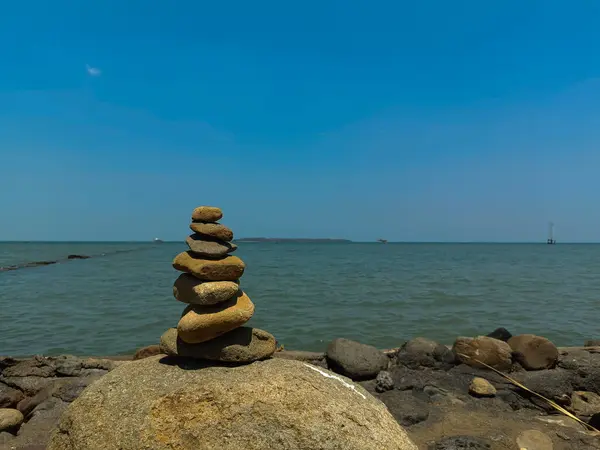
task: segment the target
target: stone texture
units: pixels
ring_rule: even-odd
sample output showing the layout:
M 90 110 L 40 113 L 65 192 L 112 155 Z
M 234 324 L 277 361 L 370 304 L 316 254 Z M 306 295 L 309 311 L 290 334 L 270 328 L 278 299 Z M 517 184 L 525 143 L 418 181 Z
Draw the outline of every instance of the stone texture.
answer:
M 491 444 L 487 441 L 481 438 L 466 436 L 453 436 L 444 438 L 437 442 L 430 445 L 428 450 L 491 450 L 492 448 Z
M 184 311 L 177 327 L 179 338 L 188 343 L 192 344 L 201 343 L 213 339 L 246 323 L 252 316 L 254 312 L 254 305 L 248 296 L 241 290 L 237 296 L 225 302 L 211 306 L 189 305 Z
M 327 368 L 327 364 L 326 359 L 324 353 L 307 351 L 281 350 L 283 351 L 278 351 L 273 354 L 273 358 L 278 358 L 295 360 L 309 363 L 316 366 Z
M 24 397 L 21 391 L 10 387 L 4 384 L 0 383 L 0 408 L 12 408 L 16 406 Z
M 152 345 L 144 347 L 143 347 L 137 350 L 132 359 L 137 360 L 161 354 L 162 352 L 159 345 Z
M 556 346 L 550 341 L 543 337 L 530 334 L 523 334 L 510 338 L 508 343 L 513 351 L 515 360 L 521 364 L 526 370 L 536 370 L 547 369 L 555 367 L 557 363 L 559 354 Z
M 234 236 L 232 230 L 224 225 L 216 223 L 198 222 L 192 222 L 190 225 L 190 229 L 198 234 L 206 236 L 228 242 L 232 241 Z
M 207 206 L 199 206 L 193 210 L 191 217 L 193 221 L 212 222 L 215 222 L 219 220 L 224 216 L 221 209 L 217 207 Z
M 28 396 L 33 396 L 50 385 L 52 382 L 49 378 L 32 376 L 20 377 L 5 377 L 0 377 L 0 381 L 9 386 L 18 389 Z
M 469 387 L 469 393 L 475 396 L 482 397 L 492 397 L 496 395 L 496 388 L 487 380 L 483 378 L 479 377 L 474 377 Z
M 173 262 L 173 267 L 177 270 L 191 274 L 201 280 L 210 281 L 236 281 L 241 277 L 245 269 L 245 265 L 242 260 L 235 256 L 228 256 L 219 260 L 204 259 L 195 257 L 189 252 L 182 252 L 176 256 Z
M 520 433 L 516 440 L 517 445 L 520 449 L 533 450 L 553 450 L 553 444 L 551 439 L 547 435 L 540 431 L 531 429 L 533 430 L 527 430 Z
M 453 346 L 453 351 L 460 362 L 475 367 L 486 367 L 474 360 L 476 359 L 498 370 L 508 371 L 512 365 L 511 350 L 510 346 L 503 341 L 485 336 L 480 336 L 475 338 L 465 337 L 458 337 Z
M 276 340 L 272 335 L 260 329 L 245 327 L 241 327 L 236 329 L 209 341 L 198 344 L 188 344 L 177 337 L 177 330 L 173 328 L 166 331 L 161 337 L 161 347 L 166 355 L 187 357 L 215 361 L 238 363 L 247 363 L 267 358 L 273 355 L 276 349 Z
M 199 305 L 213 305 L 227 301 L 239 293 L 239 283 L 232 281 L 224 281 L 204 282 L 189 274 L 182 274 L 176 280 L 173 287 L 173 294 L 176 299 L 184 303 Z
M 21 424 L 24 420 L 23 414 L 19 411 L 15 409 L 9 408 L 0 408 L 0 432 L 16 430 Z
M 186 365 L 162 363 L 158 356 L 123 365 L 111 372 L 89 388 L 68 407 L 49 443 L 48 450 L 130 450 L 142 448 L 149 450 L 183 449 L 308 450 L 318 449 L 373 450 L 418 450 L 406 433 L 394 420 L 384 405 L 349 380 L 305 363 L 282 359 L 274 359 L 233 368 L 208 366 L 192 360 Z
M 600 413 L 600 395 L 593 392 L 575 391 L 571 395 L 571 406 L 569 409 L 578 416 L 592 416 L 595 414 Z
M 234 252 L 237 248 L 237 245 L 232 243 L 209 238 L 207 236 L 203 236 L 199 234 L 192 234 L 186 238 L 186 242 L 191 252 L 197 255 L 210 258 L 217 258 L 225 256 L 230 253 Z
M 512 336 L 512 335 L 506 328 L 500 327 L 491 332 L 486 336 L 489 337 L 493 338 L 507 342 Z
M 375 378 L 380 371 L 387 369 L 389 362 L 389 358 L 382 352 L 375 347 L 346 339 L 342 338 L 332 341 L 329 345 L 326 352 L 326 356 L 329 367 L 334 371 L 355 380 L 365 380 Z
M 380 393 L 388 391 L 394 389 L 394 381 L 389 371 L 381 371 L 377 376 L 375 382 L 375 388 L 376 392 Z
M 438 343 L 432 340 L 420 337 L 417 337 L 409 341 L 402 346 L 396 355 L 396 359 L 398 363 L 410 368 L 428 367 L 445 368 L 451 367 L 455 362 L 455 356 L 453 352 L 445 346 Z

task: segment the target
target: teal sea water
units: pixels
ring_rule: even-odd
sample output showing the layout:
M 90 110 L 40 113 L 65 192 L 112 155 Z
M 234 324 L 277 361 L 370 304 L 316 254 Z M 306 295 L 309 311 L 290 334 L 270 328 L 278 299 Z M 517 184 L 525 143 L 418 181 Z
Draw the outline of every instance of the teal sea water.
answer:
M 487 334 L 500 325 L 515 333 L 534 333 L 546 336 L 559 345 L 582 345 L 586 338 L 600 338 L 599 316 L 600 298 L 600 245 L 488 244 L 349 244 L 241 243 L 237 253 L 248 265 L 241 285 L 257 306 L 250 324 L 270 331 L 286 349 L 324 350 L 329 341 L 338 337 L 354 339 L 383 348 L 395 347 L 411 337 L 424 336 L 450 344 L 457 335 Z M 156 343 L 164 330 L 175 325 L 185 305 L 172 298 L 172 285 L 178 274 L 171 266 L 172 257 L 186 248 L 184 243 L 0 243 L 0 266 L 43 260 L 65 258 L 68 254 L 105 255 L 42 267 L 0 272 L 0 355 L 52 354 L 107 355 L 132 353 L 138 347 Z

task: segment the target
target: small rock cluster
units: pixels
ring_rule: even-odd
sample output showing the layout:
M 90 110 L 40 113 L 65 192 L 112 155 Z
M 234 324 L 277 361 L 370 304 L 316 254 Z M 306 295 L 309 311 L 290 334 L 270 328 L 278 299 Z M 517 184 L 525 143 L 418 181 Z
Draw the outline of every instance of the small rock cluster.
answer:
M 243 326 L 253 315 L 255 307 L 253 303 L 240 287 L 240 277 L 244 274 L 245 264 L 240 258 L 231 255 L 238 247 L 232 243 L 233 237 L 232 230 L 218 222 L 223 216 L 221 209 L 209 206 L 200 206 L 193 210 L 190 228 L 194 233 L 185 240 L 190 250 L 178 254 L 173 261 L 173 267 L 183 273 L 174 283 L 173 292 L 176 299 L 188 305 L 183 312 L 176 328 L 169 329 L 161 336 L 160 349 L 168 355 L 229 363 L 247 363 L 271 357 L 276 349 L 276 340 L 272 335 L 262 330 Z

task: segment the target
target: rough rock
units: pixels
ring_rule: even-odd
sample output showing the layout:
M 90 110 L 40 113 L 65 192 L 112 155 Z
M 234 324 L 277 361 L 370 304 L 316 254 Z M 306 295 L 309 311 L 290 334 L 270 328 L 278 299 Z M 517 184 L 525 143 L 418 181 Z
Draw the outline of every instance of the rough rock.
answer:
M 487 337 L 489 337 L 500 340 L 506 342 L 512 337 L 512 335 L 506 328 L 500 327 L 499 327 L 487 335 Z
M 230 253 L 234 252 L 237 248 L 237 245 L 232 243 L 209 238 L 209 237 L 198 234 L 192 234 L 186 238 L 186 242 L 191 252 L 197 255 L 212 258 L 217 258 L 225 256 Z
M 233 240 L 233 234 L 232 230 L 225 226 L 221 224 L 216 223 L 200 222 L 192 222 L 190 225 L 190 229 L 198 234 L 207 236 L 212 238 L 217 239 L 228 242 Z
M 101 378 L 104 375 L 92 375 L 90 376 L 82 377 L 63 380 L 55 385 L 51 395 L 65 402 L 73 402 L 83 391 L 86 388 L 91 384 Z
M 3 370 L 2 375 L 5 377 L 51 377 L 55 375 L 55 369 L 51 363 L 51 361 L 43 357 L 35 357 L 35 358 L 24 360 Z
M 495 396 L 497 391 L 495 387 L 487 380 L 483 378 L 479 377 L 474 377 L 469 387 L 469 393 L 475 396 L 484 397 L 491 397 Z
M 17 429 L 21 424 L 24 420 L 23 414 L 19 411 L 15 409 L 9 408 L 0 408 L 0 432 L 7 431 L 13 431 Z
M 571 405 L 570 410 L 578 416 L 592 416 L 595 414 L 600 413 L 600 395 L 592 392 L 578 391 L 574 391 L 571 395 Z
M 559 353 L 557 347 L 550 341 L 543 337 L 530 334 L 522 334 L 509 339 L 508 344 L 514 352 L 514 359 L 520 363 L 526 370 L 534 370 L 549 369 L 555 367 L 558 360 Z
M 11 387 L 21 390 L 24 394 L 28 396 L 32 396 L 36 394 L 47 387 L 52 383 L 51 379 L 43 377 L 35 377 L 31 376 L 21 377 L 7 377 L 1 376 L 0 381 L 1 382 Z
M 453 352 L 445 346 L 426 338 L 418 337 L 409 341 L 402 346 L 396 355 L 396 359 L 398 363 L 414 369 L 422 367 L 428 367 L 447 368 L 452 366 L 455 362 L 455 356 Z
M 551 439 L 547 435 L 540 431 L 532 429 L 521 432 L 515 441 L 520 449 L 533 450 L 553 450 L 553 444 Z
M 193 221 L 212 222 L 215 222 L 219 220 L 224 216 L 221 209 L 217 207 L 207 206 L 199 206 L 193 210 L 191 217 Z
M 410 391 L 388 391 L 380 394 L 378 397 L 386 406 L 397 422 L 406 428 L 425 421 L 429 418 L 430 410 L 430 406 L 424 401 L 418 398 Z
M 213 305 L 227 301 L 239 293 L 239 283 L 232 281 L 224 281 L 204 282 L 200 280 L 192 275 L 186 273 L 179 276 L 175 282 L 173 288 L 174 297 L 178 300 L 184 303 L 199 305 Z
M 53 386 L 49 386 L 35 394 L 34 396 L 26 398 L 19 402 L 17 409 L 26 417 L 40 404 L 47 400 L 52 394 Z
M 188 344 L 177 337 L 177 330 L 173 328 L 166 331 L 161 337 L 161 348 L 167 355 L 234 363 L 246 363 L 267 358 L 273 355 L 276 349 L 276 341 L 274 337 L 265 331 L 256 328 L 240 327 L 209 341 L 198 344 Z
M 49 443 L 48 450 L 126 450 L 143 448 L 148 450 L 205 448 L 261 450 L 266 449 L 330 450 L 342 448 L 348 450 L 418 450 L 406 433 L 395 421 L 383 404 L 349 380 L 322 369 L 297 361 L 274 359 L 233 368 L 212 366 L 191 360 L 185 366 L 164 364 L 159 357 L 151 357 L 124 365 L 111 372 L 89 388 L 68 407 Z
M 11 443 L 17 450 L 46 450 L 46 445 L 53 430 L 59 422 L 59 419 L 69 404 L 58 399 L 51 397 L 45 402 L 36 407 L 28 421 L 22 425 L 17 436 Z
M 381 371 L 377 376 L 375 382 L 375 388 L 376 392 L 380 393 L 388 391 L 394 389 L 394 381 L 389 371 Z
M 556 369 L 526 372 L 513 375 L 513 377 L 531 390 L 545 397 L 558 402 L 562 401 L 561 399 L 570 397 L 574 389 L 573 384 L 576 380 L 575 374 L 567 370 L 558 368 Z M 528 397 L 526 391 L 521 394 Z
M 428 450 L 489 450 L 492 448 L 490 443 L 484 439 L 468 436 L 451 436 L 442 439 L 439 441 L 430 445 Z
M 67 355 L 62 355 L 54 359 L 52 363 L 56 372 L 56 376 L 79 376 L 83 368 L 83 363 L 81 359 L 73 356 Z
M 476 359 L 498 370 L 505 371 L 509 370 L 512 366 L 511 349 L 507 343 L 496 339 L 485 336 L 480 336 L 475 338 L 465 337 L 458 337 L 453 346 L 453 351 L 460 362 L 475 367 L 486 367 L 474 360 Z
M 284 350 L 273 353 L 274 358 L 290 359 L 309 363 L 316 366 L 327 368 L 327 364 L 326 360 L 325 353 L 305 351 Z
M 600 339 L 593 339 L 591 340 L 586 340 L 584 344 L 585 347 L 593 347 L 600 346 Z
M 137 360 L 161 354 L 162 352 L 159 345 L 151 345 L 149 346 L 143 347 L 137 350 L 133 357 L 133 360 Z
M 326 356 L 329 367 L 334 371 L 357 381 L 375 378 L 380 371 L 388 369 L 389 359 L 383 352 L 372 346 L 342 338 L 338 338 L 331 342 L 328 347 L 326 352 Z
M 255 307 L 251 300 L 243 291 L 239 291 L 237 296 L 225 302 L 211 306 L 190 305 L 184 310 L 177 327 L 179 338 L 188 343 L 193 344 L 200 343 L 208 341 L 243 325 L 251 318 L 254 313 Z
M 12 408 L 18 404 L 24 397 L 23 393 L 16 389 L 10 387 L 0 382 L 0 408 Z
M 195 257 L 189 252 L 182 252 L 176 256 L 173 262 L 173 267 L 177 270 L 191 274 L 201 280 L 210 281 L 236 281 L 241 277 L 245 269 L 245 265 L 242 260 L 235 256 L 228 256 L 219 260 L 204 259 Z

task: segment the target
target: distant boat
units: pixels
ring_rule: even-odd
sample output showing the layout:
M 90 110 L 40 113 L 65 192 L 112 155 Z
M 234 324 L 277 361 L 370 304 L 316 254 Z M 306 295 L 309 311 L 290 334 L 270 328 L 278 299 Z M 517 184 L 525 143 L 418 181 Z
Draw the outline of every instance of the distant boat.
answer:
M 547 244 L 552 245 L 556 244 L 556 240 L 554 238 L 553 233 L 553 229 L 554 225 L 551 221 L 549 224 L 549 236 L 547 240 Z
M 376 241 L 384 244 L 387 244 L 388 242 L 388 240 L 383 239 L 379 239 Z
M 163 243 L 163 240 L 162 240 L 158 238 L 154 238 L 153 242 L 156 243 Z

